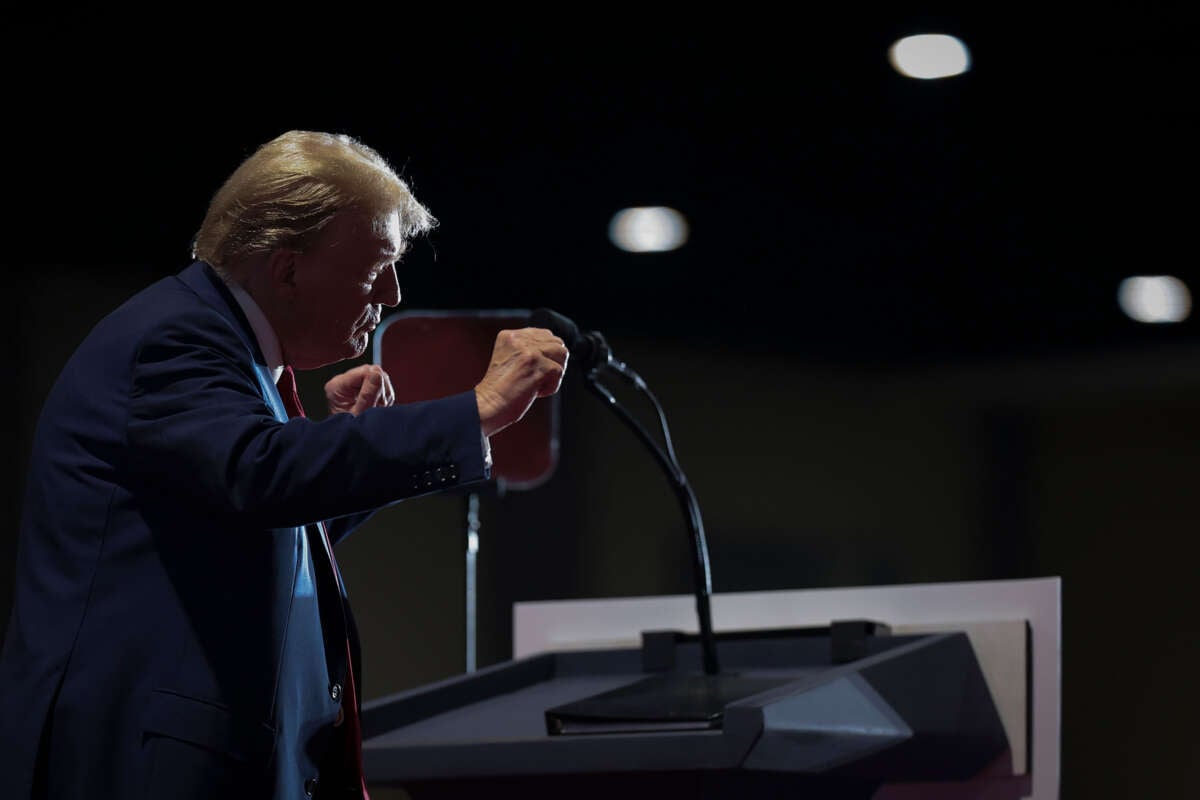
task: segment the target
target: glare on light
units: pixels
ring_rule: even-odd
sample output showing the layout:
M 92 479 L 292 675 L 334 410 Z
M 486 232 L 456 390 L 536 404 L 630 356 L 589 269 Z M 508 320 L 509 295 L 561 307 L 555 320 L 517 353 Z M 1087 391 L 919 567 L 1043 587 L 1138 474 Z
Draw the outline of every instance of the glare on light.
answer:
M 1118 291 L 1118 301 L 1122 310 L 1131 318 L 1142 323 L 1175 323 L 1183 321 L 1190 315 L 1191 299 L 1187 286 L 1176 277 L 1164 275 L 1152 276 L 1133 276 L 1122 281 Z
M 943 34 L 922 34 L 905 37 L 895 42 L 889 50 L 889 59 L 895 70 L 908 77 L 923 79 L 931 79 L 949 77 L 966 72 L 970 65 L 970 56 L 964 43 L 955 37 Z
M 609 226 L 609 237 L 618 248 L 631 252 L 658 252 L 676 249 L 686 242 L 688 234 L 688 226 L 682 214 L 674 209 L 661 206 L 626 208 L 614 215 Z

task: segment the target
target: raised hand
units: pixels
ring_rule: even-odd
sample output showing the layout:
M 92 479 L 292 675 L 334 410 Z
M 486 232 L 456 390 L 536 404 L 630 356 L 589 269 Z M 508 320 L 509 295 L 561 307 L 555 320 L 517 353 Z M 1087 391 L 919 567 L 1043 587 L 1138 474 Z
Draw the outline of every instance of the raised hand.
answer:
M 367 364 L 353 368 L 329 380 L 324 387 L 328 407 L 331 414 L 346 413 L 357 415 L 367 408 L 389 406 L 395 402 L 395 393 L 389 376 L 379 365 Z
M 537 398 L 551 395 L 558 391 L 566 368 L 569 354 L 563 340 L 545 328 L 524 328 L 499 331 L 496 339 L 489 368 L 475 389 L 484 434 L 490 436 L 521 419 Z

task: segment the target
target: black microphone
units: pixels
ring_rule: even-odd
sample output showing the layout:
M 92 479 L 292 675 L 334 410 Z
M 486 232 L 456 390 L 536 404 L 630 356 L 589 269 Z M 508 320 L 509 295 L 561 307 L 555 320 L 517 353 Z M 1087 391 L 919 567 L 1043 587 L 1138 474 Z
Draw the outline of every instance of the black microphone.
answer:
M 548 308 L 540 308 L 531 312 L 529 323 L 532 327 L 539 327 L 548 329 L 563 340 L 569 350 L 571 365 L 581 367 L 586 370 L 612 363 L 611 349 L 601 334 L 597 331 L 583 332 L 574 321 Z
M 666 473 L 681 505 L 688 526 L 703 665 L 706 676 L 718 676 L 720 671 L 711 619 L 710 597 L 712 592 L 708 552 L 698 502 L 676 458 L 665 416 L 660 403 L 640 376 L 620 360 L 614 358 L 604 337 L 596 331 L 585 333 L 570 319 L 548 308 L 540 308 L 530 312 L 529 325 L 548 329 L 563 340 L 570 352 L 570 363 L 582 365 L 587 387 L 605 402 L 650 450 Z M 651 401 L 657 414 L 665 446 L 661 447 L 635 417 L 620 404 L 612 392 L 600 382 L 600 366 L 616 373 L 628 381 Z M 685 686 L 679 696 L 688 702 L 695 701 L 695 689 Z M 710 691 L 707 696 L 711 702 L 724 696 L 720 692 Z

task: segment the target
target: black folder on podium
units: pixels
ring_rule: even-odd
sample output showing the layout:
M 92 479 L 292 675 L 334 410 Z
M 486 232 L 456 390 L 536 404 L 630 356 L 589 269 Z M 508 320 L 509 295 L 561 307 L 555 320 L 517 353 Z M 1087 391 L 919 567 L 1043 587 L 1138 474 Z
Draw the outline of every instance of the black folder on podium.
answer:
M 1008 739 L 966 633 L 890 635 L 885 627 L 868 621 L 846 621 L 824 627 L 719 633 L 722 673 L 708 676 L 698 669 L 701 649 L 696 636 L 672 631 L 643 633 L 641 648 L 552 652 L 526 657 L 365 704 L 363 717 L 365 770 L 371 785 L 401 785 L 412 799 L 505 796 L 543 798 L 737 797 L 879 798 L 921 796 L 904 793 L 904 786 L 975 787 L 991 776 L 997 780 L 988 796 L 1019 797 L 1024 783 L 1011 781 Z

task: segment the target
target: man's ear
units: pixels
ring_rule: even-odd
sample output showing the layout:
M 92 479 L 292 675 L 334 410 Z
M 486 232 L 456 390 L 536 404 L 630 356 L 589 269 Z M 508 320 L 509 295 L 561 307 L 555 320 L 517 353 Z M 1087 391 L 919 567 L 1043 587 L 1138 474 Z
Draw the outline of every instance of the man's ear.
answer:
M 296 287 L 296 252 L 288 248 L 279 247 L 274 249 L 269 253 L 266 263 L 266 271 L 272 285 L 277 291 L 285 295 L 290 294 Z

